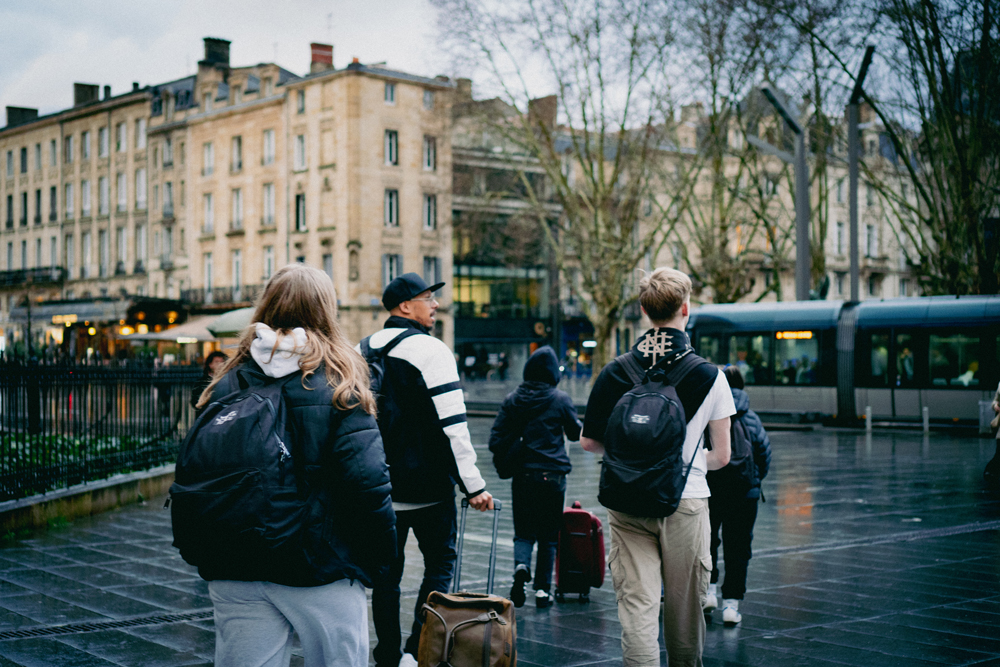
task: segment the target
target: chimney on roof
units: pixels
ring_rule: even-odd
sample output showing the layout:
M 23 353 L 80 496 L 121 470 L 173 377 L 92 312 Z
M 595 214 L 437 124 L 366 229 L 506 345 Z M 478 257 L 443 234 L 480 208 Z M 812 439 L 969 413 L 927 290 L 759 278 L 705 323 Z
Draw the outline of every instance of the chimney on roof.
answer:
M 139 82 L 133 82 L 132 85 L 132 92 L 138 92 L 140 87 Z
M 333 45 L 317 43 L 310 43 L 311 53 L 311 57 L 310 74 L 334 69 L 333 62 Z
M 8 128 L 28 123 L 38 118 L 38 110 L 33 108 L 27 108 L 6 106 L 6 115 L 7 121 L 6 126 Z
M 204 59 L 198 64 L 228 68 L 230 64 L 230 41 L 218 38 L 204 37 Z
M 473 97 L 472 92 L 472 81 L 468 78 L 458 78 L 456 81 L 456 95 L 459 102 L 464 101 L 472 101 Z
M 695 102 L 697 103 L 681 106 L 681 122 L 698 122 L 704 115 L 704 105 L 700 102 Z
M 83 105 L 98 101 L 99 97 L 99 86 L 94 84 L 74 83 L 74 107 Z
M 104 95 L 102 99 L 107 100 L 111 98 L 111 86 L 109 85 L 105 85 L 104 88 Z
M 347 67 L 348 70 L 361 70 L 363 67 L 360 62 L 358 57 L 353 57 L 351 63 Z

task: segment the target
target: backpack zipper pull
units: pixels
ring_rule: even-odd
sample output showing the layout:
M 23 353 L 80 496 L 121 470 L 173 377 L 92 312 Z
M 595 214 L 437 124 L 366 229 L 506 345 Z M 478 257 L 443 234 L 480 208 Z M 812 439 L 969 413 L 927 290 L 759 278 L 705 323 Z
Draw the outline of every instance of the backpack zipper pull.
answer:
M 289 451 L 283 442 L 280 438 L 277 438 L 278 444 L 281 451 L 280 462 L 284 462 L 286 459 L 292 457 Z

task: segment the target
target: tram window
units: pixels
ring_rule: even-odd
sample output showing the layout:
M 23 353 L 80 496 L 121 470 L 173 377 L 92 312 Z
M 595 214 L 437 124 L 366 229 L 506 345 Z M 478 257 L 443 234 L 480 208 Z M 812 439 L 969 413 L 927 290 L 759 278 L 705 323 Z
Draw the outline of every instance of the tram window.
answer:
M 777 332 L 775 344 L 775 383 L 785 385 L 815 385 L 819 383 L 819 339 L 813 331 L 810 338 L 779 338 L 783 332 Z
M 747 385 L 754 385 L 771 384 L 771 379 L 769 353 L 767 346 L 769 336 L 758 335 L 754 336 L 732 336 L 729 340 L 729 353 L 728 364 L 738 367 Z
M 698 337 L 698 354 L 711 363 L 718 364 L 722 364 L 721 345 L 720 336 L 702 335 Z
M 908 334 L 900 334 L 896 336 L 896 346 L 895 350 L 896 360 L 896 387 L 912 387 L 915 383 L 915 361 L 913 336 Z
M 889 387 L 889 359 L 888 350 L 890 337 L 886 334 L 872 334 L 870 338 L 871 345 L 870 362 L 870 372 L 871 386 L 876 387 Z
M 944 336 L 934 335 L 929 336 L 929 365 L 931 381 L 934 386 L 970 387 L 979 385 L 979 338 L 958 334 Z

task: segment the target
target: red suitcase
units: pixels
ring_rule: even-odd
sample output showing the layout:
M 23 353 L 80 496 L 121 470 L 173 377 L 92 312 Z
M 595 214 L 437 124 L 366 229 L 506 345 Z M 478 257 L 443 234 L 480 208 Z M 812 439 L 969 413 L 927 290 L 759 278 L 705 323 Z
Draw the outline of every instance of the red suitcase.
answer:
M 606 568 L 605 549 L 601 520 L 593 513 L 582 509 L 580 501 L 575 501 L 571 507 L 564 510 L 562 527 L 559 536 L 556 566 L 556 600 L 564 603 L 566 594 L 579 594 L 581 603 L 589 601 L 590 588 L 603 586 Z

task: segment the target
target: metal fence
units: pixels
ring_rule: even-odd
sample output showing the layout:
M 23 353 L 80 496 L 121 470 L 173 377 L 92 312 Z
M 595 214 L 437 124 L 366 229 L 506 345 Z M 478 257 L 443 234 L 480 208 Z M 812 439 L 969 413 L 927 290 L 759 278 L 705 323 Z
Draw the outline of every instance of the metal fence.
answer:
M 191 388 L 201 376 L 201 367 L 184 367 L 60 365 L 27 365 L 0 362 L 0 501 L 11 500 L 106 478 L 119 473 L 144 470 L 174 461 L 178 445 L 195 419 L 190 403 Z

